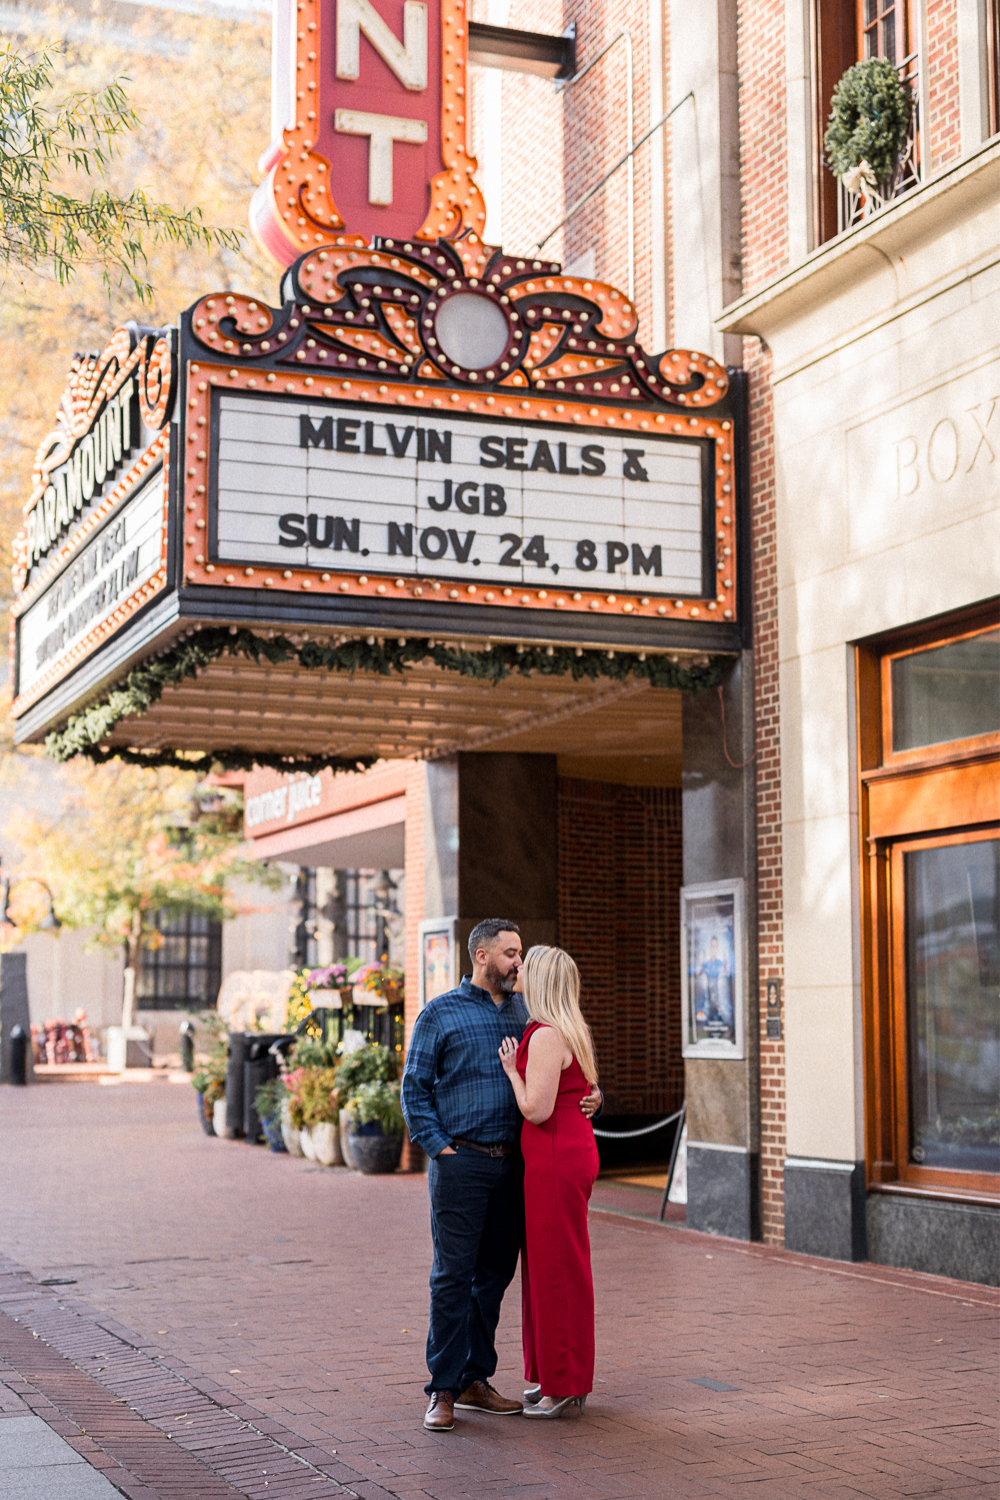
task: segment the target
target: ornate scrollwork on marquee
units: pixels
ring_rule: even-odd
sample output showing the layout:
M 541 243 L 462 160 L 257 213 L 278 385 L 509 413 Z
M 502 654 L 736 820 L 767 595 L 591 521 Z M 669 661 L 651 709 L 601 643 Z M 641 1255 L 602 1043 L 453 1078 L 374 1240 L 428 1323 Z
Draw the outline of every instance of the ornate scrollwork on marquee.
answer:
M 153 431 L 161 431 L 169 421 L 176 393 L 177 367 L 173 328 L 152 328 L 130 321 L 117 328 L 102 352 L 75 355 L 53 427 L 36 450 L 32 476 L 32 491 L 24 508 L 25 524 L 14 539 L 12 571 L 15 591 L 19 592 L 25 585 L 28 570 L 27 523 L 32 511 L 40 504 L 53 474 L 70 459 L 77 445 L 94 429 L 108 405 L 129 381 L 134 378 L 142 425 Z
M 279 311 L 239 294 L 219 293 L 203 298 L 191 312 L 191 329 L 197 342 L 223 359 L 371 378 L 408 378 L 415 384 L 437 379 L 468 387 L 531 390 L 578 400 L 597 399 L 706 410 L 723 400 L 729 385 L 726 369 L 707 355 L 681 349 L 649 356 L 636 341 L 637 312 L 626 296 L 607 283 L 562 273 L 558 263 L 522 260 L 485 246 L 470 265 L 465 262 L 478 239 L 467 235 L 470 245 L 439 239 L 433 247 L 377 239 L 372 247 L 323 249 L 300 258 L 289 274 L 291 295 Z M 494 329 L 488 355 L 481 360 L 451 358 L 444 328 L 470 316 Z

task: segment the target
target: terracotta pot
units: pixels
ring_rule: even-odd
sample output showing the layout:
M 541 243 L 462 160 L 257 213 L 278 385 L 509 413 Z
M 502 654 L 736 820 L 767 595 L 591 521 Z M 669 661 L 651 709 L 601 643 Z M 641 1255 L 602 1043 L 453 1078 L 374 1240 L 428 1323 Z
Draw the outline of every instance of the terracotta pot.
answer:
M 344 1164 L 353 1170 L 358 1170 L 351 1149 L 350 1131 L 351 1121 L 346 1108 L 342 1108 L 339 1113 L 341 1149 L 344 1160 Z
M 216 1137 L 225 1138 L 226 1134 L 226 1100 L 223 1098 L 214 1102 L 213 1109 L 213 1126 Z
M 310 1133 L 316 1160 L 325 1167 L 343 1166 L 344 1162 L 341 1146 L 339 1126 L 331 1122 L 323 1122 L 312 1125 Z
M 357 1170 L 366 1175 L 391 1173 L 396 1171 L 400 1162 L 404 1136 L 385 1135 L 379 1123 L 372 1124 L 356 1126 L 350 1134 L 350 1144 Z
M 286 1151 L 293 1157 L 301 1157 L 303 1153 L 298 1130 L 291 1125 L 289 1100 L 285 1099 L 282 1103 L 280 1119 L 281 1132 Z
M 299 1133 L 299 1137 L 303 1156 L 314 1161 L 316 1160 L 316 1155 L 310 1127 L 304 1127 Z

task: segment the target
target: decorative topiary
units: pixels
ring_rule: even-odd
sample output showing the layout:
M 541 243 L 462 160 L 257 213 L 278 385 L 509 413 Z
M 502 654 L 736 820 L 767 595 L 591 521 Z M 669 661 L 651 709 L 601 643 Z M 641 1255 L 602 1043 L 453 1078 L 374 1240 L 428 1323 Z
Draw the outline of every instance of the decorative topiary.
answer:
M 859 182 L 868 181 L 873 185 L 887 183 L 895 173 L 909 121 L 911 101 L 895 67 L 884 59 L 869 59 L 853 65 L 842 77 L 833 92 L 831 113 L 824 139 L 827 162 L 839 181 L 853 173 Z M 859 188 L 849 183 L 855 192 Z

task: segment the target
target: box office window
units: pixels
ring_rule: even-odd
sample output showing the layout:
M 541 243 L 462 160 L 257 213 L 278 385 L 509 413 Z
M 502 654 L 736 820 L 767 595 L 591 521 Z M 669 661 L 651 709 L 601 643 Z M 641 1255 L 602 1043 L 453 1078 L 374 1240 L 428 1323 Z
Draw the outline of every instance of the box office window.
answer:
M 962 617 L 857 649 L 864 959 L 867 1158 L 870 1187 L 966 1197 L 995 1197 L 1000 1189 L 1000 633 L 991 605 Z

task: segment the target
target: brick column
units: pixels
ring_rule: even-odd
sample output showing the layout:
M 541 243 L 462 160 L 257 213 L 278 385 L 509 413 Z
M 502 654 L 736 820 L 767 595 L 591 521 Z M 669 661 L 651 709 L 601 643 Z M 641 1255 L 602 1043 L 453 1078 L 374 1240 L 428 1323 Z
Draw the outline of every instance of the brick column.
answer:
M 777 550 L 773 405 L 770 391 L 771 354 L 761 340 L 744 339 L 744 357 L 750 380 L 749 422 L 751 459 L 751 525 L 753 562 L 757 811 L 759 1016 L 760 1032 L 760 1138 L 761 1230 L 764 1241 L 781 1244 L 784 1237 L 783 1171 L 786 1145 L 784 1040 L 767 1038 L 767 981 L 783 979 L 782 831 Z

